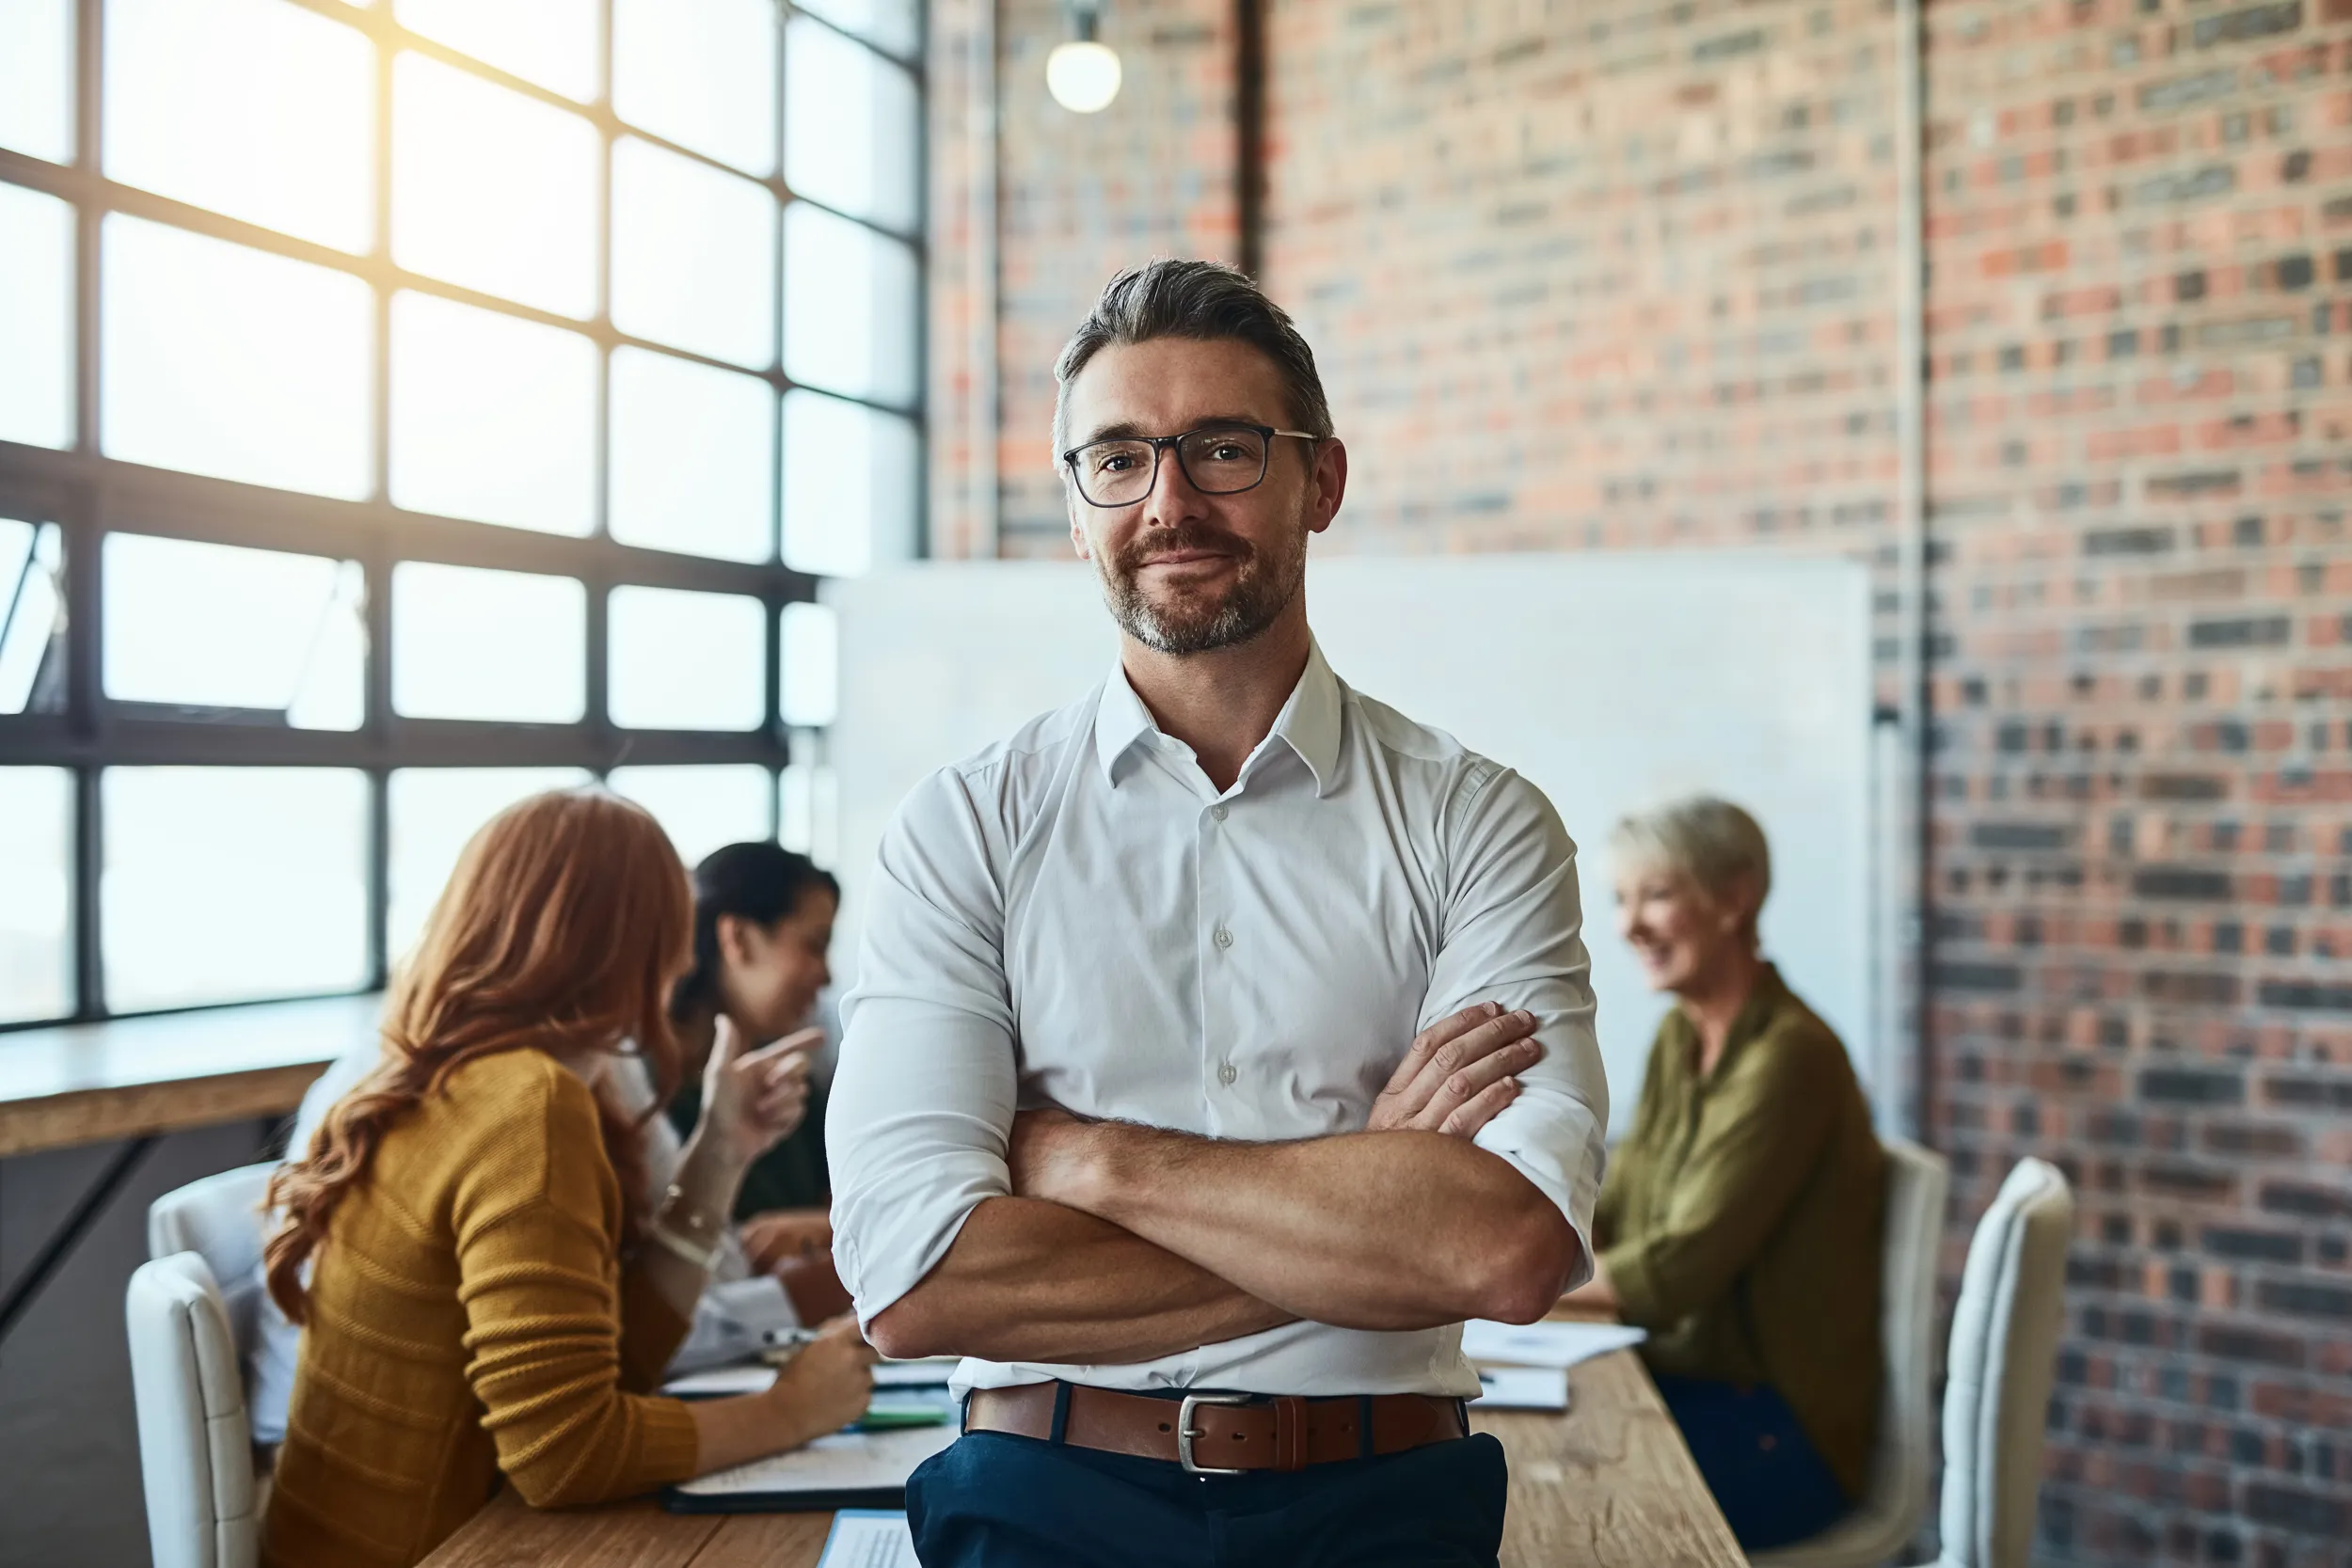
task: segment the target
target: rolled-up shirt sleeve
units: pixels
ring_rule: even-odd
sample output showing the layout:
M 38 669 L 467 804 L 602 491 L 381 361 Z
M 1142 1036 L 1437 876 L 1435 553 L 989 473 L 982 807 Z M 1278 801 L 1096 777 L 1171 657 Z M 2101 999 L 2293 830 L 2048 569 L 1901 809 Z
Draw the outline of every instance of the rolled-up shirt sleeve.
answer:
M 1016 1099 L 1015 1029 L 1002 952 L 1003 903 L 974 791 L 987 781 L 946 769 L 916 786 L 886 830 L 866 890 L 857 984 L 843 1004 L 844 1037 L 827 1110 L 826 1145 L 834 1192 L 834 1261 L 863 1326 L 904 1295 L 939 1263 L 974 1207 L 1010 1191 L 1005 1153 Z
M 1534 1013 L 1544 1055 L 1518 1075 L 1522 1093 L 1474 1137 L 1474 1143 L 1506 1160 L 1557 1206 L 1580 1239 L 1582 1256 L 1569 1289 L 1590 1277 L 1595 1208 L 1605 1165 L 1609 1096 L 1596 1033 L 1589 956 L 1583 942 L 1575 846 L 1543 792 L 1513 771 L 1486 764 L 1462 784 L 1441 827 L 1448 875 L 1442 935 L 1419 1025 L 1422 1029 L 1470 1005 L 1488 1002 Z

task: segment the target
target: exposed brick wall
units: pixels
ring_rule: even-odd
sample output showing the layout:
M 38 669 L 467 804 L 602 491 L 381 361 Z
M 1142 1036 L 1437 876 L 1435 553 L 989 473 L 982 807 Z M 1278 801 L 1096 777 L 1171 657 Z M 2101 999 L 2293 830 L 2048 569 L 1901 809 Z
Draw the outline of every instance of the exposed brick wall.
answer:
M 1930 9 L 1931 481 L 1938 598 L 1935 1007 L 1943 1113 L 1934 1139 L 1955 1156 L 1958 1212 L 1978 1210 L 2018 1153 L 2052 1152 L 2077 1180 L 2081 1211 L 2042 1521 L 2046 1549 L 2059 1561 L 2352 1562 L 2352 4 L 1979 0 Z
M 1927 7 L 1928 437 L 1934 746 L 1931 1141 L 1956 1164 L 1948 1285 L 1976 1218 L 2015 1157 L 2040 1152 L 2074 1177 L 2082 1201 L 2038 1557 L 2053 1563 L 2352 1564 L 2352 0 L 1947 0 Z M 1759 546 L 1855 553 L 1889 571 L 1894 558 L 1895 31 L 1882 0 L 1275 0 L 1269 7 L 1267 279 L 1316 341 L 1356 468 L 1340 547 L 1398 550 Z M 1132 96 L 1092 126 L 1043 100 L 1052 7 L 1018 0 L 1003 7 L 1003 550 L 1058 551 L 1063 522 L 1045 466 L 1050 356 L 1104 276 L 1145 255 L 1232 253 L 1230 6 L 1114 5 Z M 1880 649 L 1892 671 L 1892 596 L 1881 594 Z

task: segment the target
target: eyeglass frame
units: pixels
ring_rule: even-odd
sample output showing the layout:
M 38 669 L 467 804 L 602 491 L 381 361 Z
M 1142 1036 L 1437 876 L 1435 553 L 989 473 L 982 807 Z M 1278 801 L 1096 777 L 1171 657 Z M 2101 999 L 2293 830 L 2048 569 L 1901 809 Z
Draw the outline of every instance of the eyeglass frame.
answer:
M 1175 449 L 1180 469 L 1187 483 L 1205 495 L 1232 495 L 1247 493 L 1262 484 L 1270 469 L 1271 439 L 1279 436 L 1295 437 L 1316 445 L 1329 438 L 1302 431 L 1279 429 L 1242 420 L 1216 420 L 1170 436 L 1104 436 L 1061 452 L 1061 463 L 1069 469 L 1072 484 L 1086 504 L 1106 510 L 1136 505 L 1148 499 L 1155 487 L 1164 452 Z M 1181 443 L 1193 436 L 1214 431 L 1247 431 L 1256 433 L 1267 445 L 1257 480 L 1232 490 L 1204 490 L 1195 483 L 1182 455 Z M 1089 448 L 1115 442 L 1144 444 L 1152 450 L 1152 467 L 1145 490 L 1132 501 L 1098 502 L 1089 494 L 1076 467 L 1076 458 Z

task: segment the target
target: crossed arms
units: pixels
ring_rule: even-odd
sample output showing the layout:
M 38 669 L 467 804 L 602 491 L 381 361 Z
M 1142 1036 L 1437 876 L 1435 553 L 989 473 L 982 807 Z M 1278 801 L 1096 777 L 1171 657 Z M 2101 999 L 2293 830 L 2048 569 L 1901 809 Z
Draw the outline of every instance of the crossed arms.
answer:
M 1422 986 L 1423 1029 L 1360 1132 L 1286 1142 L 1232 1142 L 1020 1108 L 1006 892 L 1026 860 L 1015 850 L 1028 809 L 994 775 L 947 772 L 915 791 L 886 835 L 867 890 L 860 974 L 827 1118 L 837 1263 L 873 1343 L 892 1355 L 952 1352 L 1000 1362 L 1133 1364 L 1307 1319 L 1349 1329 L 1418 1329 L 1477 1316 L 1533 1319 L 1588 1272 L 1585 1240 L 1600 1177 L 1607 1097 L 1596 1041 L 1572 845 L 1542 794 L 1507 772 L 1456 794 L 1438 832 L 1443 882 L 1427 912 L 1434 946 Z M 1055 1028 L 1112 1041 L 1152 1025 L 1106 1002 L 1103 1018 L 1063 1015 Z M 1301 974 L 1305 985 L 1377 984 L 1375 978 Z M 1375 1061 L 1404 1045 L 1366 1040 L 1359 1049 Z M 1036 942 L 1033 911 L 1011 942 Z
M 1008 1152 L 1013 1193 L 978 1203 L 936 1267 L 866 1325 L 869 1338 L 886 1355 L 970 1354 L 999 1361 L 1134 1363 L 1257 1332 L 1300 1318 L 1361 1329 L 1418 1329 L 1480 1316 L 1532 1322 L 1555 1302 L 1582 1261 L 1582 1245 L 1556 1205 L 1508 1163 L 1467 1141 L 1521 1093 L 1517 1073 L 1540 1059 L 1534 1015 L 1481 1004 L 1423 1031 L 1378 1100 L 1366 1132 L 1295 1142 L 1243 1145 L 1118 1122 L 1086 1122 L 1054 1110 L 1017 1115 Z

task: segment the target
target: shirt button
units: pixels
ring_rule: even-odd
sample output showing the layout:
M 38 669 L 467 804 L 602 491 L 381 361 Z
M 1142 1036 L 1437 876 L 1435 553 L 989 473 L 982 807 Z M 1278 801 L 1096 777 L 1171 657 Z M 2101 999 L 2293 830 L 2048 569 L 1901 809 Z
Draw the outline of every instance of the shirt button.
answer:
M 1217 1075 L 1221 1085 L 1231 1086 L 1237 1079 L 1237 1069 L 1230 1061 L 1219 1065 Z
M 1214 820 L 1221 822 L 1227 818 L 1228 809 L 1226 805 L 1220 802 L 1212 806 L 1210 814 Z
M 1228 928 L 1220 926 L 1214 930 L 1213 940 L 1219 948 L 1230 948 L 1233 942 L 1233 936 Z

